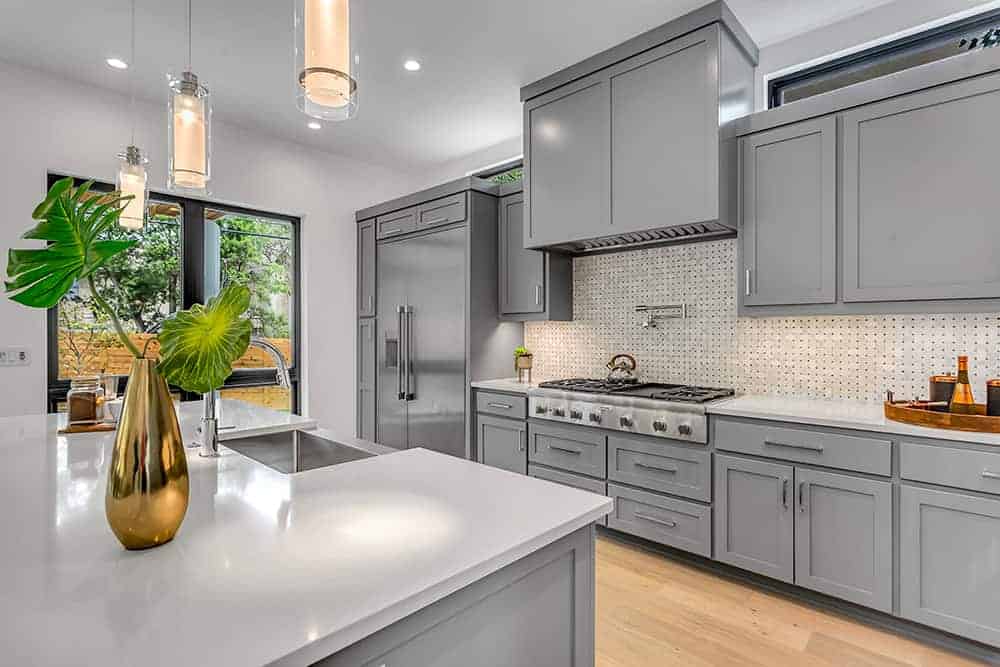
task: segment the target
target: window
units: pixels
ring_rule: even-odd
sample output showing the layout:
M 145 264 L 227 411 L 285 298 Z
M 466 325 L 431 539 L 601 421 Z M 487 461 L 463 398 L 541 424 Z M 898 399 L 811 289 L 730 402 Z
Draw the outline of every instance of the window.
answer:
M 994 10 L 889 42 L 872 48 L 773 79 L 768 84 L 769 109 L 853 84 L 965 53 L 982 45 L 984 35 L 1000 24 L 1000 10 Z M 995 39 L 987 37 L 988 45 L 995 45 Z
M 116 227 L 108 232 L 110 237 L 134 239 L 138 244 L 113 260 L 94 277 L 102 293 L 119 315 L 132 340 L 141 348 L 149 343 L 149 354 L 156 356 L 155 329 L 169 314 L 205 300 L 231 281 L 246 284 L 251 290 L 250 318 L 254 335 L 266 338 L 284 353 L 292 380 L 292 390 L 275 386 L 275 363 L 265 351 L 252 347 L 237 363 L 221 394 L 226 398 L 236 398 L 282 410 L 297 410 L 299 342 L 299 263 L 297 218 L 215 204 L 164 194 L 150 193 L 149 222 L 142 230 L 129 231 Z M 122 389 L 132 359 L 96 307 L 86 286 L 79 284 L 49 314 L 49 410 L 60 410 L 72 377 L 102 373 L 119 375 Z M 94 185 L 98 193 L 112 190 L 111 185 Z M 49 186 L 61 176 L 49 175 Z

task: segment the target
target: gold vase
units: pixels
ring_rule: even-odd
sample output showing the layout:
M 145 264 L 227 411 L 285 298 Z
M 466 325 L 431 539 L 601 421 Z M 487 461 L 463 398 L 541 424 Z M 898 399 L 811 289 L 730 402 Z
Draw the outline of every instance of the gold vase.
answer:
M 144 549 L 164 544 L 174 537 L 185 516 L 189 495 L 189 479 L 186 458 L 179 425 L 167 384 L 157 370 L 155 360 L 133 359 L 109 469 L 106 493 L 106 517 L 113 532 L 127 550 Z

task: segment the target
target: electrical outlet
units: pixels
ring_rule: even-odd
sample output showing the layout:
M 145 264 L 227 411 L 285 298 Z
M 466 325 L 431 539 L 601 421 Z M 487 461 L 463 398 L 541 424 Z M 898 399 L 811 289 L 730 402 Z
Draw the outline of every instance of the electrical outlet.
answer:
M 0 366 L 29 366 L 31 362 L 31 357 L 30 348 L 26 347 L 6 347 L 0 349 Z

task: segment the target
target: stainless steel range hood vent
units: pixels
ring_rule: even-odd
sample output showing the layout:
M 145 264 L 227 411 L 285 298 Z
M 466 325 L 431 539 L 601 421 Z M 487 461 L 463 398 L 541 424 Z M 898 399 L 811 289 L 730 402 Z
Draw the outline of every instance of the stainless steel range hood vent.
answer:
M 577 241 L 550 246 L 551 250 L 572 254 L 587 254 L 607 252 L 617 252 L 646 247 L 702 241 L 723 237 L 731 237 L 736 235 L 736 229 L 715 221 L 674 226 L 663 228 L 633 232 L 582 241 Z

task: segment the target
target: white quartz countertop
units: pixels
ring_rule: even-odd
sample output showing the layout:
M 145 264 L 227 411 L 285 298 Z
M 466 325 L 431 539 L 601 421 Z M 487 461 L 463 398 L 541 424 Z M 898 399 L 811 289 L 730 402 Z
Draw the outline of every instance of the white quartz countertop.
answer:
M 915 437 L 922 437 L 994 445 L 1000 445 L 1000 434 L 981 433 L 921 427 L 893 421 L 885 418 L 882 404 L 855 401 L 755 395 L 745 395 L 707 404 L 706 409 L 709 414 L 732 416 L 853 429 Z
M 420 449 L 410 450 L 292 475 L 281 474 L 223 447 L 220 458 L 204 460 L 188 449 L 192 493 L 186 519 L 172 543 L 145 552 L 123 550 L 105 523 L 103 498 L 113 434 L 57 435 L 58 417 L 42 415 L 0 419 L 0 647 L 5 665 L 214 665 L 307 664 L 331 654 L 601 517 L 612 508 L 608 498 Z M 224 400 L 222 423 L 239 427 L 222 437 L 287 429 L 301 419 Z M 192 439 L 201 404 L 184 404 L 180 411 L 185 441 Z
M 537 388 L 538 382 L 526 383 L 521 383 L 515 378 L 503 378 L 501 379 L 495 379 L 475 381 L 470 383 L 473 388 L 485 390 L 499 391 L 511 393 L 527 394 L 529 389 Z

